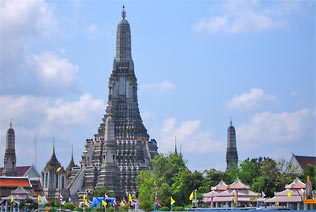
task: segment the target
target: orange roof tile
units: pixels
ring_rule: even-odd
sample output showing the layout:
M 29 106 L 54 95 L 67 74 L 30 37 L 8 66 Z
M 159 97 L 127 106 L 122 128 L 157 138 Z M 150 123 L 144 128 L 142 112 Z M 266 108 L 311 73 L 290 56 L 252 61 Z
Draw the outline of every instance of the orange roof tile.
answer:
M 27 187 L 32 187 L 32 186 L 28 178 L 14 177 L 1 177 L 0 180 L 0 187 L 20 187 L 18 186 Z

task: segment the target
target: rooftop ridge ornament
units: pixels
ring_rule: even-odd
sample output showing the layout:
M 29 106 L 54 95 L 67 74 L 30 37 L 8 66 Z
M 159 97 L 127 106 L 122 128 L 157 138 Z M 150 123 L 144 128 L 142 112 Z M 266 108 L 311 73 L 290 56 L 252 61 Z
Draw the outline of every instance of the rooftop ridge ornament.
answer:
M 125 7 L 123 4 L 122 14 L 121 12 L 122 16 L 122 18 L 125 19 L 126 18 L 126 14 Z

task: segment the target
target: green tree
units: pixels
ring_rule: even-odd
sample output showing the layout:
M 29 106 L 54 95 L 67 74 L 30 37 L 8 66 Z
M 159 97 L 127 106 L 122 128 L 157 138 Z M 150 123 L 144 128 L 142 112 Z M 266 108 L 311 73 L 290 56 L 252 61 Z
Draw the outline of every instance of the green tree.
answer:
M 152 171 L 148 170 L 143 170 L 145 171 L 141 171 L 137 178 L 137 181 L 136 181 L 139 186 L 138 197 L 139 195 L 139 200 L 141 203 L 141 208 L 147 211 L 153 210 L 153 206 L 155 193 L 156 187 L 155 182 Z
M 224 180 L 224 172 L 216 170 L 217 169 L 209 169 L 211 170 L 206 170 L 204 171 L 202 176 L 204 176 L 202 180 L 201 181 L 201 185 L 199 189 L 201 193 L 206 193 L 210 191 L 212 186 L 213 187 L 215 186 L 222 180 Z
M 137 178 L 137 184 L 140 189 L 139 194 L 139 200 L 145 200 L 145 206 L 142 201 L 141 207 L 148 207 L 150 203 L 152 208 L 155 196 L 158 196 L 161 204 L 169 206 L 170 202 L 170 197 L 174 196 L 177 205 L 178 204 L 185 202 L 184 196 L 185 194 L 180 195 L 183 189 L 190 190 L 184 185 L 184 181 L 188 175 L 188 170 L 183 159 L 181 155 L 175 154 L 171 154 L 167 155 L 159 154 L 152 160 L 153 169 L 146 171 L 142 171 Z
M 240 167 L 239 177 L 242 182 L 248 185 L 251 185 L 259 175 L 259 167 L 260 169 L 259 159 L 250 159 L 248 158 L 241 163 Z
M 71 202 L 67 202 L 63 204 L 65 205 L 62 206 L 63 209 L 67 209 L 74 210 L 74 209 L 76 206 Z

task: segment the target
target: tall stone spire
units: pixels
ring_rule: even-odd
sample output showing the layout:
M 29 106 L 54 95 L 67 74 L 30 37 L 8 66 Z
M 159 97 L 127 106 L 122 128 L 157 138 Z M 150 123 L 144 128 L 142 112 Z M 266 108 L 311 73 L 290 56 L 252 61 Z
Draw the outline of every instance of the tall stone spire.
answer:
M 149 140 L 149 136 L 141 118 L 138 104 L 137 91 L 137 79 L 134 70 L 134 66 L 131 51 L 131 31 L 129 23 L 126 18 L 126 13 L 125 8 L 123 5 L 122 18 L 117 25 L 116 46 L 116 55 L 113 62 L 113 66 L 111 75 L 109 79 L 108 87 L 109 91 L 107 105 L 104 116 L 96 134 L 94 135 L 94 139 L 87 139 L 81 162 L 81 171 L 77 171 L 78 175 L 82 174 L 83 182 L 76 180 L 76 172 L 73 168 L 71 178 L 74 179 L 70 184 L 70 195 L 76 194 L 78 187 L 83 188 L 83 191 L 92 191 L 96 188 L 106 188 L 115 193 L 117 197 L 121 197 L 131 193 L 136 193 L 138 189 L 135 180 L 141 170 L 147 169 L 151 169 L 151 159 L 157 154 L 157 142 L 153 139 Z M 78 185 L 79 181 L 82 185 Z
M 227 134 L 227 145 L 226 156 L 226 160 L 227 164 L 226 171 L 228 171 L 233 167 L 238 167 L 238 157 L 236 141 L 236 132 L 234 127 L 232 123 L 232 119 L 230 117 L 230 126 L 228 127 Z
M 12 127 L 12 121 L 11 119 L 9 129 L 7 130 L 6 139 L 6 147 L 4 159 L 4 166 L 3 175 L 6 176 L 16 176 L 16 162 L 15 143 L 15 133 L 13 128 Z
M 123 5 L 122 15 L 122 19 L 119 23 L 117 28 L 116 47 L 116 61 L 119 62 L 131 62 L 132 58 L 131 51 L 131 32 L 129 23 L 126 19 L 126 13 L 125 8 Z

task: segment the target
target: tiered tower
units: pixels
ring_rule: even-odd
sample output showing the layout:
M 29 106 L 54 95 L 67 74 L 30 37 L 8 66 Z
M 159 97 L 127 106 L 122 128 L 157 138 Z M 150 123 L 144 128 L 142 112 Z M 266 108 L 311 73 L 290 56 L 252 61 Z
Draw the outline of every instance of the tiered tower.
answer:
M 90 191 L 96 188 L 106 188 L 114 192 L 118 196 L 123 196 L 129 193 L 135 193 L 137 190 L 135 179 L 141 170 L 150 169 L 151 165 L 150 161 L 157 153 L 157 144 L 155 140 L 149 140 L 149 136 L 141 118 L 138 105 L 137 90 L 137 81 L 134 70 L 134 65 L 131 52 L 131 34 L 129 22 L 126 19 L 126 12 L 123 5 L 122 18 L 117 27 L 116 48 L 116 56 L 113 62 L 113 67 L 108 86 L 109 91 L 108 98 L 108 104 L 106 108 L 106 112 L 98 129 L 98 133 L 94 135 L 94 139 L 87 139 L 81 162 L 81 169 L 73 170 L 71 178 L 74 179 L 70 183 L 70 193 L 74 190 L 81 187 L 74 182 L 83 179 L 83 191 Z
M 58 195 L 67 196 L 68 192 L 66 188 L 67 186 L 66 176 L 66 172 L 58 160 L 55 153 L 55 147 L 53 144 L 53 152 L 51 157 L 44 168 L 41 173 L 41 180 L 43 188 L 43 190 L 48 200 L 56 199 L 60 196 Z
M 238 156 L 236 142 L 236 132 L 234 127 L 232 124 L 232 120 L 230 120 L 230 126 L 228 127 L 227 134 L 227 143 L 226 158 L 227 166 L 226 171 L 228 171 L 233 167 L 238 167 Z
M 12 127 L 12 122 L 11 120 L 9 129 L 7 130 L 6 139 L 6 147 L 4 159 L 4 164 L 3 175 L 6 176 L 15 176 L 17 175 L 16 170 L 16 162 L 15 143 L 15 133 L 13 128 Z

